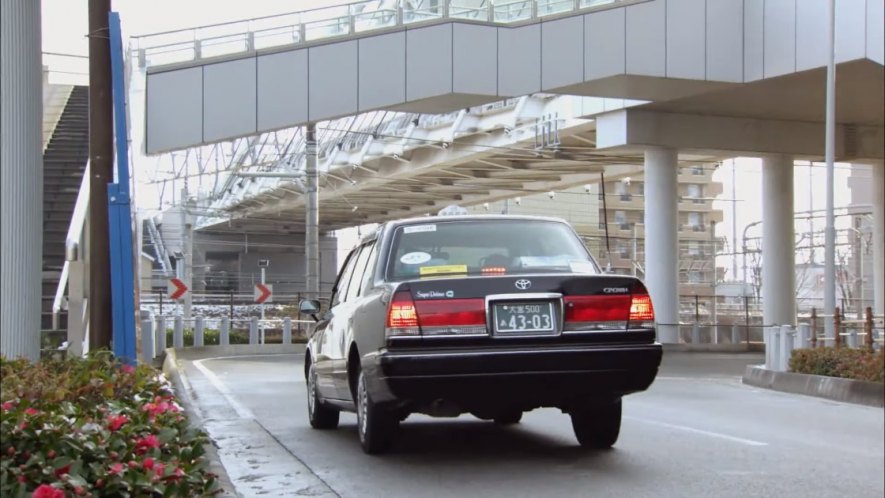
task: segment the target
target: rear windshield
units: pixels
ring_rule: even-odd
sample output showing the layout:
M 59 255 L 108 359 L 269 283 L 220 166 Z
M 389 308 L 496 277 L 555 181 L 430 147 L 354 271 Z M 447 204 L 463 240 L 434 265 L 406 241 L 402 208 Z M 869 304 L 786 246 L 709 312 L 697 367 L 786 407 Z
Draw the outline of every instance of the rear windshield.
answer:
M 391 256 L 388 266 L 388 281 L 449 275 L 491 275 L 554 272 L 598 273 L 598 269 L 580 240 L 566 224 L 552 221 L 502 220 L 471 220 L 467 221 L 448 221 L 399 227 L 394 234 Z

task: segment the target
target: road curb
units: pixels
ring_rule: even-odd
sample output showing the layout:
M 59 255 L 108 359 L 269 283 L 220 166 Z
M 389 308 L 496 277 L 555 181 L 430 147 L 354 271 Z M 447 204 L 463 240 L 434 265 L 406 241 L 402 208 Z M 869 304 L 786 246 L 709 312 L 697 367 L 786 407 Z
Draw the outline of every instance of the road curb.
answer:
M 186 388 L 186 384 L 178 367 L 178 362 L 176 351 L 171 348 L 166 350 L 162 368 L 163 373 L 173 385 L 178 395 L 177 397 L 188 417 L 191 426 L 202 429 L 204 424 L 201 416 L 195 405 L 191 392 Z M 209 462 L 209 471 L 217 475 L 222 492 L 215 496 L 227 498 L 242 498 L 242 495 L 238 493 L 220 459 L 213 442 L 211 441 L 204 445 L 205 454 Z
M 748 365 L 741 381 L 745 384 L 795 394 L 799 394 L 856 404 L 878 407 L 885 407 L 885 384 L 848 379 L 789 372 L 779 372 L 766 369 L 761 366 Z
M 735 353 L 764 352 L 764 344 L 760 343 L 714 344 L 709 343 L 699 344 L 680 343 L 678 344 L 662 344 L 664 353 L 698 352 L 719 353 Z
M 176 349 L 170 348 L 166 350 L 167 355 L 171 352 L 179 359 L 193 360 L 229 356 L 235 356 L 285 354 L 300 354 L 305 352 L 306 348 L 306 343 L 298 343 L 296 344 L 248 344 L 221 346 L 213 346 L 191 347 Z

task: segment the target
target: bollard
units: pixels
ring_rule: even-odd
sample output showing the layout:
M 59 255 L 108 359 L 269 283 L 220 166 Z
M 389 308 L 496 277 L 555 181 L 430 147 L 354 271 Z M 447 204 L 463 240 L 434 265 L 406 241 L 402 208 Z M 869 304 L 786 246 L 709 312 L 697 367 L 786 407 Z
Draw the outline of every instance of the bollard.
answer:
M 149 319 L 144 319 L 141 324 L 142 344 L 142 353 L 141 362 L 147 364 L 151 364 L 154 357 L 155 357 L 154 350 L 155 340 L 153 326 L 153 320 Z
M 258 341 L 258 317 L 251 317 L 249 325 L 249 344 L 252 345 L 256 344 Z
M 204 322 L 202 317 L 195 317 L 194 336 L 194 347 L 202 347 L 204 344 Z
M 864 331 L 865 329 L 865 342 L 866 348 L 869 352 L 873 352 L 873 346 L 874 342 L 873 337 L 873 326 L 872 307 L 866 307 L 865 312 Z
M 740 329 L 738 325 L 732 325 L 732 331 L 731 335 L 733 344 L 737 344 L 741 342 L 740 331 Z
M 810 344 L 810 334 L 811 328 L 809 324 L 800 324 L 797 329 L 797 332 L 794 344 L 795 348 L 808 348 Z
M 780 344 L 781 327 L 776 325 L 765 328 L 765 360 L 766 369 L 773 370 L 777 370 L 779 362 L 778 360 L 780 352 L 779 344 Z
M 222 317 L 220 327 L 219 345 L 224 346 L 229 345 L 230 319 L 229 317 Z
M 694 323 L 692 327 L 692 344 L 699 344 L 700 342 L 700 327 L 698 323 Z
M 155 337 L 156 343 L 155 356 L 159 356 L 164 352 L 167 347 L 166 340 L 166 334 L 167 330 L 166 321 L 166 316 L 158 315 L 156 319 Z
M 184 347 L 183 330 L 183 318 L 180 314 L 174 317 L 173 340 L 173 348 L 179 349 Z
M 785 372 L 789 370 L 789 361 L 793 347 L 794 335 L 794 328 L 790 325 L 785 325 L 781 327 L 780 336 L 780 343 L 778 349 L 779 354 L 778 363 L 778 371 Z
M 292 343 L 292 323 L 290 317 L 285 317 L 283 320 L 283 334 L 282 343 L 287 345 Z
M 856 328 L 851 328 L 848 333 L 847 340 L 847 346 L 850 348 L 856 348 L 858 344 L 858 336 Z

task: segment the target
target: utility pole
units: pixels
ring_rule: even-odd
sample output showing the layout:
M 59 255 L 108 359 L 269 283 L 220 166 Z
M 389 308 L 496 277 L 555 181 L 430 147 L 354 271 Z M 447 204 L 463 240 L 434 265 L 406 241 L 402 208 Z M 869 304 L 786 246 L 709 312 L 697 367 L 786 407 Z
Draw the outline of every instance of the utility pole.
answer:
M 731 280 L 737 281 L 738 264 L 737 259 L 737 209 L 736 186 L 736 161 L 731 159 L 732 168 L 731 169 L 732 177 L 731 181 L 732 185 L 732 233 L 732 251 L 734 254 L 732 257 L 732 273 Z
M 89 150 L 90 174 L 89 231 L 89 335 L 90 349 L 110 348 L 112 335 L 112 314 L 110 266 L 108 200 L 107 195 L 108 184 L 113 181 L 113 124 L 112 89 L 108 17 L 111 7 L 111 0 L 89 0 Z
M 319 251 L 318 228 L 318 192 L 317 169 L 317 145 L 314 123 L 307 123 L 306 128 L 306 165 L 305 169 L 307 188 L 305 243 L 306 249 L 306 288 L 308 299 L 319 299 Z
M 834 172 L 835 125 L 835 0 L 829 0 L 828 5 L 827 57 L 826 100 L 825 145 L 826 173 L 826 217 L 825 240 L 825 266 L 824 311 L 827 316 L 825 320 L 825 336 L 834 337 L 834 328 L 833 317 L 835 312 L 836 300 L 835 238 L 834 193 L 835 183 Z
M 183 318 L 186 324 L 192 319 L 193 273 L 193 216 L 191 213 L 194 207 L 193 203 L 189 197 L 190 196 L 186 185 L 181 194 L 182 226 L 182 237 L 183 267 L 181 275 L 185 284 L 189 290 L 184 295 Z

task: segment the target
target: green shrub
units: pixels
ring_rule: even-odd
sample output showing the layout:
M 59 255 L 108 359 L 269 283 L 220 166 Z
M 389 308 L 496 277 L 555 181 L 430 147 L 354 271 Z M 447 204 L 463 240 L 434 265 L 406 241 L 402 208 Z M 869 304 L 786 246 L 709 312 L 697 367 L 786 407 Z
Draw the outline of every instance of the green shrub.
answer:
M 798 349 L 793 351 L 790 361 L 790 372 L 845 378 L 875 382 L 885 382 L 885 350 L 870 352 L 864 349 L 840 348 L 825 347 L 813 349 Z
M 40 487 L 39 496 L 190 496 L 215 494 L 218 489 L 215 475 L 207 471 L 203 451 L 208 439 L 202 431 L 191 427 L 175 400 L 170 386 L 160 373 L 148 366 L 120 366 L 108 351 L 99 351 L 84 359 L 43 360 L 37 363 L 0 358 L 0 496 L 28 496 Z

